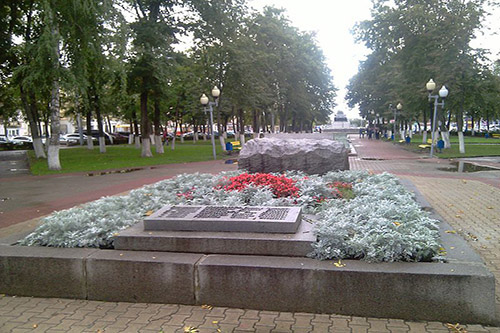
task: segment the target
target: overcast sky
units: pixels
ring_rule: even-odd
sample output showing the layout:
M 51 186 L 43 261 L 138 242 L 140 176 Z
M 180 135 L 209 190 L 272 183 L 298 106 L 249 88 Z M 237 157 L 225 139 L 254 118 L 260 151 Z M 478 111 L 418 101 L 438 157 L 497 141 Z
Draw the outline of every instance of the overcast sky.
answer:
M 345 101 L 346 87 L 350 78 L 357 73 L 359 61 L 364 59 L 369 52 L 364 46 L 355 43 L 350 31 L 356 23 L 370 18 L 371 0 L 366 0 L 249 0 L 250 6 L 260 10 L 265 6 L 273 6 L 286 9 L 286 14 L 294 26 L 304 31 L 313 31 L 317 33 L 317 41 L 327 60 L 328 65 L 332 71 L 335 86 L 338 88 L 335 112 L 342 110 L 351 118 L 358 117 L 358 110 L 350 110 Z M 491 48 L 494 53 L 500 52 L 500 36 L 492 35 L 500 30 L 500 10 L 496 9 L 495 15 L 488 17 L 487 24 L 492 30 L 484 30 L 485 34 L 480 40 L 472 45 L 475 47 Z

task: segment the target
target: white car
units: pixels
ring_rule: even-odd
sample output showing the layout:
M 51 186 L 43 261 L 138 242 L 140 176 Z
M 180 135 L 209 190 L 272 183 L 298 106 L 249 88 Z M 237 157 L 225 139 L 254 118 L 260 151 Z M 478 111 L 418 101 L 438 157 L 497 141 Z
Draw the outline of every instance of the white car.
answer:
M 33 142 L 32 138 L 28 136 L 17 136 L 10 138 L 10 142 L 15 143 L 13 144 L 17 144 L 32 143 Z
M 64 136 L 66 139 L 67 140 L 75 141 L 75 143 L 79 142 L 80 137 L 79 133 L 71 133 L 73 134 L 68 134 Z M 83 134 L 83 139 L 86 143 L 87 139 L 87 135 Z M 93 141 L 97 141 L 97 139 L 93 137 L 92 138 Z

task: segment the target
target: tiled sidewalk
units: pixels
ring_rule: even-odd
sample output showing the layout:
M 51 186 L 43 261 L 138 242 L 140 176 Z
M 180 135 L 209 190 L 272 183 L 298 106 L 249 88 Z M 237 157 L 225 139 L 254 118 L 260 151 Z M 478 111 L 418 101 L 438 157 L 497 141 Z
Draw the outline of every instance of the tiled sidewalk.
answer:
M 447 332 L 452 331 L 445 324 L 437 322 L 411 322 L 395 319 L 382 319 L 320 314 L 275 312 L 237 309 L 205 306 L 189 306 L 170 304 L 119 303 L 78 300 L 16 297 L 1 297 L 0 302 L 0 332 L 156 332 L 306 332 Z M 500 332 L 500 328 L 485 327 L 478 325 L 457 325 L 457 329 L 464 329 L 470 332 Z
M 460 325 L 453 327 L 449 324 L 436 322 L 411 322 L 395 319 L 383 319 L 321 314 L 272 312 L 205 306 L 189 306 L 173 304 L 155 304 L 103 302 L 79 300 L 0 296 L 0 332 L 222 332 L 466 332 L 500 332 L 500 327 L 486 327 L 478 325 Z M 440 215 L 461 234 L 482 257 L 497 279 L 497 312 L 500 312 L 500 189 L 477 180 L 471 174 L 465 179 L 436 174 L 434 165 L 428 161 L 418 162 L 418 156 L 398 151 L 396 147 L 387 147 L 388 143 L 370 142 L 358 150 L 360 157 L 378 158 L 393 159 L 389 162 L 373 160 L 352 159 L 351 169 L 369 169 L 376 172 L 388 171 L 412 181 Z

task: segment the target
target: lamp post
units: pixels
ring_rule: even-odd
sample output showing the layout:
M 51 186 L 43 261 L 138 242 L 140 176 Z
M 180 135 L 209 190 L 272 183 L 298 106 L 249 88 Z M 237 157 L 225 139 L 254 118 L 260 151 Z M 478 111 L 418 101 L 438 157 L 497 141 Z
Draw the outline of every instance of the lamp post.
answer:
M 444 100 L 448 95 L 448 91 L 444 85 L 442 87 L 439 91 L 438 95 L 432 95 L 432 91 L 436 88 L 435 82 L 431 79 L 426 83 L 426 88 L 428 92 L 428 99 L 430 103 L 434 99 L 434 107 L 432 127 L 432 142 L 430 152 L 430 158 L 434 157 L 433 156 L 435 141 L 435 132 L 437 112 L 437 107 L 440 106 L 444 109 Z M 437 101 L 441 96 L 442 102 Z
M 216 152 L 214 136 L 213 125 L 213 106 L 217 106 L 218 104 L 218 98 L 220 95 L 220 91 L 217 87 L 215 85 L 211 92 L 213 97 L 214 97 L 214 102 L 209 101 L 209 98 L 204 94 L 203 93 L 200 99 L 200 103 L 204 106 L 203 112 L 209 112 L 210 116 L 211 141 L 212 145 L 213 157 L 215 161 L 216 159 Z
M 389 104 L 389 110 L 393 112 L 394 116 L 393 117 L 393 130 L 392 139 L 394 143 L 395 141 L 396 126 L 397 114 L 400 113 L 402 111 L 403 105 L 400 103 L 399 102 L 396 106 L 396 108 L 394 108 L 392 104 Z

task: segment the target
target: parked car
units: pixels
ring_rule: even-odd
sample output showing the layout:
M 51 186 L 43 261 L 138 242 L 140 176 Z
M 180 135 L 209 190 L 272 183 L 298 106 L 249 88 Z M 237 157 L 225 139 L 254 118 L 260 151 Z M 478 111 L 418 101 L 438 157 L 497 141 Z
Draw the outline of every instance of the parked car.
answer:
M 21 144 L 32 143 L 33 141 L 31 137 L 27 136 L 16 136 L 12 138 L 11 137 L 10 141 L 15 144 Z
M 4 144 L 9 142 L 8 138 L 6 136 L 2 135 L 1 137 L 0 135 L 0 144 Z
M 78 144 L 80 139 L 80 137 L 79 133 L 73 133 L 71 134 L 66 134 L 64 137 L 70 145 L 73 144 Z M 87 135 L 83 134 L 83 136 L 84 144 L 87 140 Z M 96 138 L 92 138 L 93 141 L 97 141 L 97 139 Z

